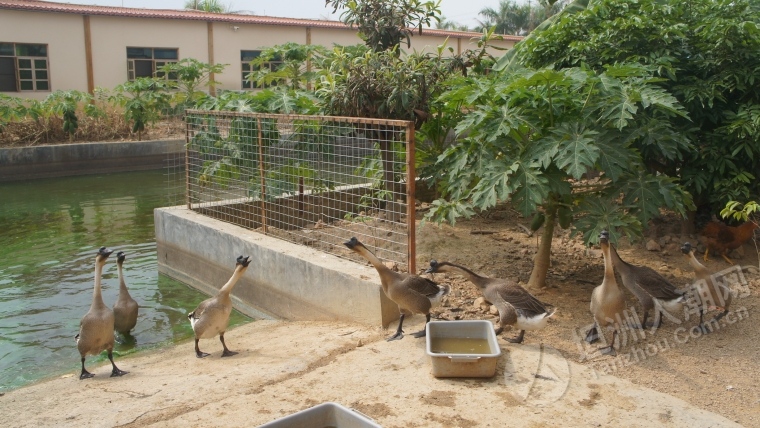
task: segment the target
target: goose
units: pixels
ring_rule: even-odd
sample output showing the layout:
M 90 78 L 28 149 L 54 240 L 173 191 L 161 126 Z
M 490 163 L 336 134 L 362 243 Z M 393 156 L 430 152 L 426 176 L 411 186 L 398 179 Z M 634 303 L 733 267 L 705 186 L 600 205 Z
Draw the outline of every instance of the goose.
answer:
M 680 249 L 687 258 L 694 271 L 696 281 L 690 291 L 697 294 L 695 297 L 699 309 L 700 317 L 700 322 L 698 326 L 701 332 L 706 334 L 710 331 L 704 323 L 703 318 L 704 312 L 712 308 L 723 309 L 723 311 L 714 317 L 709 324 L 715 323 L 727 314 L 733 297 L 729 288 L 715 277 L 712 274 L 705 266 L 701 264 L 695 256 L 693 247 L 689 242 L 685 242 Z
M 432 259 L 426 273 L 452 272 L 457 273 L 465 277 L 479 288 L 484 298 L 499 310 L 499 326 L 496 330 L 496 335 L 500 334 L 505 326 L 510 325 L 521 331 L 516 337 L 505 339 L 511 343 L 522 343 L 526 330 L 538 330 L 544 328 L 549 320 L 555 313 L 555 309 L 547 310 L 548 305 L 540 301 L 517 283 L 506 279 L 492 278 L 481 276 L 462 266 L 445 261 L 441 262 Z
M 602 231 L 599 238 L 604 260 L 604 277 L 602 283 L 593 289 L 590 305 L 590 311 L 594 319 L 594 326 L 587 332 L 586 341 L 590 343 L 596 342 L 600 333 L 603 337 L 603 330 L 609 328 L 613 329 L 612 339 L 608 342 L 608 346 L 599 349 L 602 354 L 615 356 L 614 342 L 624 315 L 625 307 L 625 301 L 624 296 L 615 278 L 614 268 L 610 255 L 609 235 L 607 231 Z
M 646 323 L 650 309 L 656 309 L 655 317 L 658 328 L 662 322 L 662 309 L 669 313 L 680 310 L 685 302 L 685 297 L 683 291 L 678 290 L 673 284 L 649 267 L 633 265 L 622 260 L 613 245 L 609 245 L 611 258 L 614 268 L 620 275 L 623 284 L 630 292 L 636 296 L 640 303 L 643 311 L 641 323 L 631 327 L 638 328 L 646 328 Z
M 195 350 L 197 358 L 202 358 L 210 355 L 199 350 L 199 339 L 204 338 L 212 338 L 218 334 L 223 347 L 222 357 L 226 357 L 238 354 L 229 350 L 226 345 L 224 339 L 224 334 L 228 326 L 229 319 L 232 308 L 232 303 L 230 294 L 235 285 L 245 272 L 250 262 L 249 256 L 240 256 L 237 258 L 234 273 L 227 283 L 222 286 L 217 295 L 201 302 L 196 309 L 188 314 L 188 318 L 194 331 L 195 339 Z
M 80 331 L 75 337 L 78 349 L 81 356 L 81 367 L 80 380 L 95 376 L 84 368 L 86 355 L 97 355 L 104 350 L 108 350 L 108 357 L 112 365 L 111 377 L 126 375 L 128 372 L 118 369 L 114 362 L 112 353 L 115 339 L 114 334 L 114 312 L 104 304 L 101 292 L 101 278 L 103 268 L 112 251 L 102 246 L 95 257 L 95 270 L 94 287 L 92 303 L 89 310 L 80 321 Z
M 395 272 L 386 266 L 356 238 L 354 237 L 343 244 L 370 262 L 377 271 L 380 277 L 382 288 L 387 297 L 398 305 L 400 313 L 399 323 L 396 333 L 385 340 L 389 341 L 398 340 L 403 337 L 402 327 L 406 315 L 412 315 L 416 313 L 426 315 L 426 325 L 430 320 L 430 309 L 440 304 L 441 298 L 448 294 L 451 288 L 447 285 L 440 286 L 431 280 L 414 274 Z M 424 328 L 420 331 L 412 334 L 416 338 L 425 337 L 426 333 Z
M 126 336 L 130 335 L 130 331 L 135 327 L 137 321 L 138 311 L 138 304 L 130 295 L 125 282 L 123 272 L 123 263 L 126 257 L 125 252 L 119 251 L 117 254 L 117 266 L 120 285 L 118 298 L 113 307 L 114 321 L 114 330 Z

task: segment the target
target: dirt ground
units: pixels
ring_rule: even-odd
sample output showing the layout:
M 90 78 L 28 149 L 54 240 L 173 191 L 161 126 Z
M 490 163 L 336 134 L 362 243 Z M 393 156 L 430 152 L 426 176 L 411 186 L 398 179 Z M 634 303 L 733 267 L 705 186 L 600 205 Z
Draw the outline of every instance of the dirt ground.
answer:
M 760 426 L 760 386 L 757 382 L 757 374 L 760 370 L 760 320 L 758 316 L 760 285 L 756 241 L 750 240 L 735 256 L 746 284 L 732 287 L 737 293 L 731 313 L 724 318 L 719 330 L 703 335 L 691 329 L 698 323 L 698 313 L 687 320 L 666 320 L 657 332 L 647 331 L 644 338 L 629 331 L 617 357 L 590 354 L 594 349 L 580 339 L 592 321 L 588 307 L 593 288 L 601 283 L 603 276 L 603 259 L 599 249 L 586 249 L 578 238 L 571 239 L 568 232 L 557 228 L 552 248 L 552 262 L 545 290 L 531 290 L 539 299 L 555 306 L 558 312 L 545 330 L 526 333 L 524 344 L 542 344 L 555 348 L 566 358 L 603 373 L 608 373 L 673 396 L 748 426 Z M 418 229 L 417 250 L 418 270 L 424 269 L 430 259 L 458 263 L 484 276 L 514 278 L 525 286 L 529 278 L 538 244 L 538 236 L 529 237 L 519 223 L 527 226 L 529 222 L 507 206 L 483 216 L 456 223 L 456 227 L 427 225 Z M 679 287 L 686 287 L 693 279 L 693 272 L 679 248 L 683 241 L 697 242 L 696 236 L 679 237 L 680 223 L 665 220 L 651 227 L 644 239 L 632 245 L 623 242 L 618 246 L 620 257 L 632 264 L 650 266 Z M 436 274 L 433 279 L 453 285 L 452 295 L 436 315 L 443 319 L 497 319 L 487 304 L 480 305 L 478 291 L 472 284 L 457 275 Z M 720 271 L 731 266 L 719 257 L 713 255 L 705 265 L 713 271 Z M 650 239 L 662 245 L 659 251 L 649 251 L 644 247 Z M 635 297 L 627 293 L 627 305 L 639 308 Z M 513 336 L 515 332 L 505 331 L 502 336 Z M 710 320 L 717 312 L 710 312 L 705 319 Z

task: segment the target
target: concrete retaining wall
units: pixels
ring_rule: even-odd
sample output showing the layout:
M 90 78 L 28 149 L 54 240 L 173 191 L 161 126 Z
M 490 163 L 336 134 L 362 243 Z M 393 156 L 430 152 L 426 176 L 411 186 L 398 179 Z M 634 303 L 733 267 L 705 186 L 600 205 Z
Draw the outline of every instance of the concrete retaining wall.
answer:
M 167 160 L 170 156 L 184 165 L 185 140 L 168 140 L 133 142 L 107 142 L 52 145 L 0 149 L 0 182 L 15 181 L 31 179 L 130 171 L 160 169 L 167 166 Z
M 341 320 L 384 326 L 399 318 L 398 308 L 381 290 L 379 276 L 373 267 L 365 266 L 305 247 L 293 244 L 198 214 L 183 207 L 158 208 L 154 211 L 159 271 L 212 296 L 231 277 L 237 255 L 250 255 L 253 261 L 232 293 L 235 306 L 242 312 L 257 318 L 279 318 L 291 320 Z

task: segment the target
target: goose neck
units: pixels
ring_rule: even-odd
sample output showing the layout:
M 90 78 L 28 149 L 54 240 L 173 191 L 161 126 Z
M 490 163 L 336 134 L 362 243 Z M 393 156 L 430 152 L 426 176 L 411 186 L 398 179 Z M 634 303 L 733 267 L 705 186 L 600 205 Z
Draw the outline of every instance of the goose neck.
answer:
M 228 282 L 223 285 L 219 292 L 220 295 L 225 294 L 229 295 L 234 287 L 238 281 L 242 276 L 245 270 L 245 268 L 241 265 L 239 265 L 234 272 L 232 276 L 228 281 Z

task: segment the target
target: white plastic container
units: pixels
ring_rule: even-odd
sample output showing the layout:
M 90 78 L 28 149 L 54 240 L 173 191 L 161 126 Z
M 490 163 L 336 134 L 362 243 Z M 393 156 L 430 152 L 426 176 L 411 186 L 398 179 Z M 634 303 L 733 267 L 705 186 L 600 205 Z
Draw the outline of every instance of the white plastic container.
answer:
M 435 377 L 493 377 L 496 372 L 496 367 L 501 354 L 501 350 L 498 344 L 492 322 L 486 320 L 463 320 L 459 321 L 431 321 L 426 324 L 426 353 L 431 357 L 432 365 L 432 372 Z M 488 344 L 488 353 L 436 353 L 432 352 L 431 342 L 436 338 L 479 339 L 485 339 Z
M 326 402 L 267 423 L 259 426 L 259 428 L 326 428 L 330 427 L 341 428 L 383 428 L 370 418 L 353 409 L 349 409 L 337 403 L 331 402 Z

